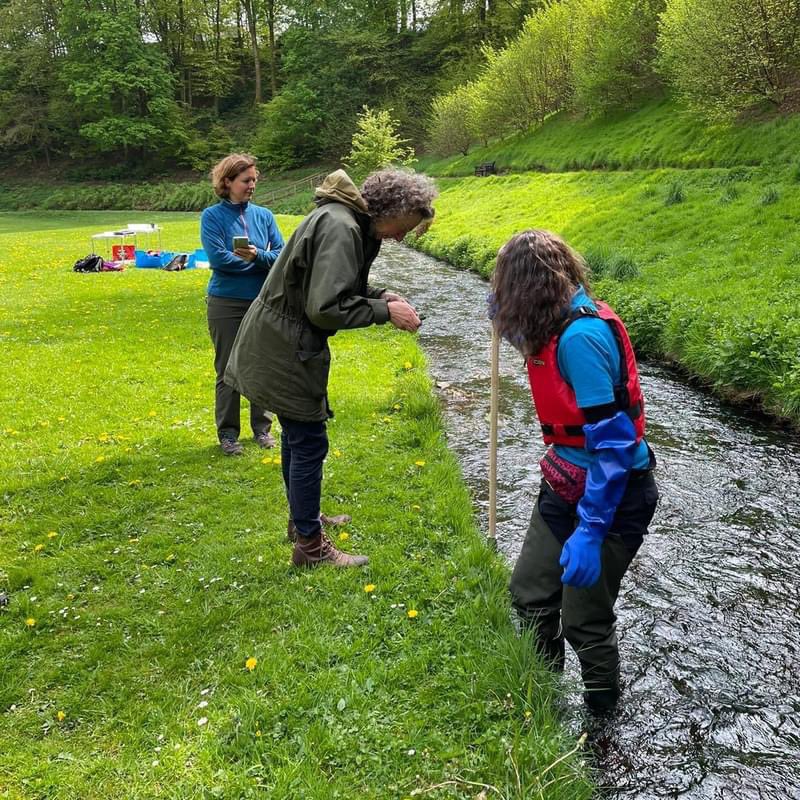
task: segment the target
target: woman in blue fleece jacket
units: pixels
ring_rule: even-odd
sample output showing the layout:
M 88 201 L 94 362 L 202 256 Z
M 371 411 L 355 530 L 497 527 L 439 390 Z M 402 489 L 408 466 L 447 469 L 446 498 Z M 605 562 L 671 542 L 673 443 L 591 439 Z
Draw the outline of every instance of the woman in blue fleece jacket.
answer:
M 224 158 L 215 165 L 211 173 L 212 185 L 221 202 L 204 210 L 201 217 L 201 239 L 212 270 L 208 288 L 207 307 L 208 325 L 215 351 L 216 391 L 215 398 L 215 418 L 220 445 L 225 455 L 239 455 L 244 451 L 238 440 L 240 431 L 240 394 L 223 382 L 226 365 L 242 319 L 259 292 L 272 265 L 280 253 L 284 243 L 273 214 L 266 208 L 250 203 L 258 177 L 255 159 L 250 155 L 234 153 Z M 273 447 L 275 442 L 270 432 L 272 417 L 268 410 L 250 404 L 250 422 L 256 442 L 263 448 Z M 234 237 L 247 237 L 247 247 L 234 248 Z

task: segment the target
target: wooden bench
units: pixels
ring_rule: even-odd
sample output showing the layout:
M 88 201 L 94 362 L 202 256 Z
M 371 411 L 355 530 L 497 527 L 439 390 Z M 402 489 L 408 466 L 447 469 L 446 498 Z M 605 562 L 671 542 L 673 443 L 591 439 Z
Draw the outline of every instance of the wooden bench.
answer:
M 485 177 L 490 175 L 497 174 L 496 162 L 486 162 L 476 166 L 473 174 L 477 177 Z

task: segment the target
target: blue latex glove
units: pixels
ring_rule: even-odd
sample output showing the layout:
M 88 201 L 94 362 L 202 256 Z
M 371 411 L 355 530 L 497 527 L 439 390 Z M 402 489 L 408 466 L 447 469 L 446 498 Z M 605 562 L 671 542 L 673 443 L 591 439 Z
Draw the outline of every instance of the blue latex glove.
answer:
M 585 447 L 593 457 L 587 472 L 585 493 L 577 505 L 578 525 L 563 547 L 559 563 L 564 568 L 562 583 L 579 588 L 590 587 L 598 581 L 601 573 L 601 547 L 612 522 L 618 506 L 625 492 L 637 445 L 633 422 L 625 412 L 618 412 L 614 417 L 582 426 L 586 439 Z

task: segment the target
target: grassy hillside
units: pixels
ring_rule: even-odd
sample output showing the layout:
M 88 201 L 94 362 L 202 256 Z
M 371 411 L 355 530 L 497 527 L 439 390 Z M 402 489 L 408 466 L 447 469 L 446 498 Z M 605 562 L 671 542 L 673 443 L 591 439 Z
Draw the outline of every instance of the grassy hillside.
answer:
M 642 352 L 672 359 L 727 394 L 760 400 L 772 412 L 800 422 L 800 248 L 800 172 L 792 166 L 745 168 L 528 174 L 483 178 L 441 179 L 436 222 L 417 246 L 459 266 L 490 274 L 497 249 L 516 231 L 538 226 L 559 232 L 589 259 L 601 294 L 617 304 Z
M 800 164 L 800 114 L 757 122 L 753 121 L 734 125 L 708 125 L 666 99 L 636 110 L 597 120 L 581 120 L 564 113 L 555 115 L 536 131 L 471 150 L 467 156 L 456 156 L 444 159 L 431 156 L 421 159 L 418 169 L 439 176 L 463 176 L 473 174 L 475 164 L 496 161 L 499 169 L 509 171 L 560 171 L 594 169 L 634 169 L 668 167 L 684 168 L 771 165 L 781 166 L 794 161 Z
M 579 760 L 561 731 L 551 703 L 555 688 L 533 659 L 530 642 L 516 638 L 509 621 L 506 566 L 481 541 L 457 465 L 446 447 L 423 358 L 413 338 L 386 327 L 342 333 L 333 340 L 331 451 L 326 467 L 323 504 L 328 513 L 350 511 L 354 522 L 337 536 L 341 547 L 371 555 L 366 570 L 298 572 L 290 568 L 279 454 L 246 442 L 244 457 L 221 457 L 213 423 L 213 366 L 203 298 L 208 272 L 143 270 L 83 275 L 69 271 L 93 232 L 136 220 L 162 223 L 165 247 L 191 249 L 197 245 L 197 214 L 73 213 L 0 214 L 0 336 L 4 357 L 0 531 L 0 590 L 10 594 L 10 606 L 0 611 L 0 795 L 14 800 L 140 798 L 340 798 L 475 797 L 483 786 L 506 797 L 584 800 L 591 795 Z M 287 234 L 297 220 L 278 220 Z

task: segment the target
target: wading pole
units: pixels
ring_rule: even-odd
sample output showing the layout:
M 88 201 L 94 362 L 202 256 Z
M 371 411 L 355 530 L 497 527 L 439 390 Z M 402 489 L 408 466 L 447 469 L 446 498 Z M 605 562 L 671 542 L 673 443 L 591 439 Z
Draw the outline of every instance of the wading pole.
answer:
M 490 411 L 489 460 L 489 518 L 488 543 L 491 548 L 496 549 L 496 524 L 497 458 L 499 387 L 499 346 L 500 342 L 496 328 L 492 324 L 491 361 L 491 388 Z

